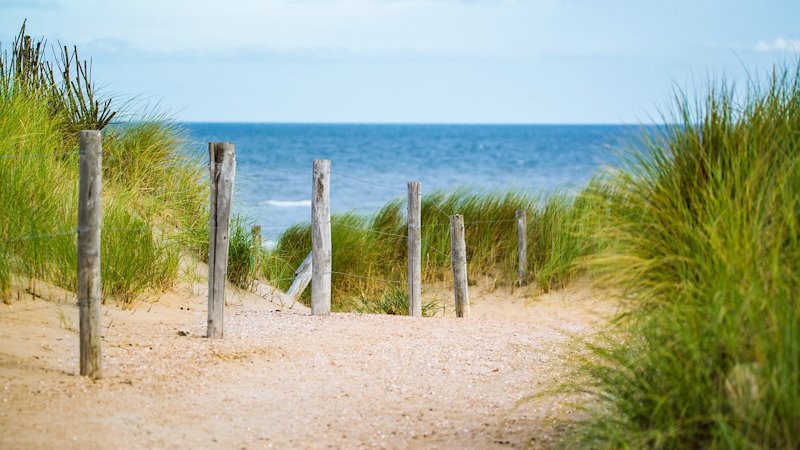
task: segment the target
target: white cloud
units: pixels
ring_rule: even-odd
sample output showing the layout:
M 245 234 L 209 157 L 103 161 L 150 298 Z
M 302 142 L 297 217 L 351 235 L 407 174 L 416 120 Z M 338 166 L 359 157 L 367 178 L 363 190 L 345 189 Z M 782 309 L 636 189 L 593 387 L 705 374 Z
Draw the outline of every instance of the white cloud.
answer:
M 781 37 L 779 37 L 770 42 L 761 40 L 757 43 L 754 49 L 755 51 L 760 53 L 777 52 L 781 52 L 800 53 L 800 39 L 788 39 Z

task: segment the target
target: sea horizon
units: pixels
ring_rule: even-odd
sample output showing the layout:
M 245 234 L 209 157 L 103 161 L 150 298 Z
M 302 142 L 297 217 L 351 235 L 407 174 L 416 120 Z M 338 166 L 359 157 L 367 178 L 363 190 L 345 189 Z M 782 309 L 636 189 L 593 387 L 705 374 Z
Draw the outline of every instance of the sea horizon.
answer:
M 407 182 L 413 180 L 422 181 L 423 195 L 465 189 L 483 192 L 502 192 L 511 190 L 535 196 L 556 192 L 578 192 L 602 167 L 618 162 L 617 153 L 636 144 L 643 133 L 658 127 L 623 124 L 610 125 L 480 124 L 400 124 L 207 122 L 181 122 L 190 135 L 189 152 L 201 159 L 207 157 L 205 145 L 212 141 L 232 142 L 236 146 L 237 168 L 235 203 L 248 219 L 261 226 L 267 243 L 273 240 L 290 225 L 310 220 L 311 166 L 313 159 L 328 159 L 332 160 L 331 205 L 333 213 L 373 214 L 390 201 L 403 201 Z
M 581 127 L 605 126 L 622 127 L 660 127 L 672 125 L 671 123 L 639 123 L 617 122 L 415 122 L 411 121 L 407 122 L 400 121 L 392 122 L 346 121 L 271 121 L 245 120 L 176 120 L 175 123 L 182 125 L 195 125 L 216 124 L 239 125 L 311 125 L 334 126 L 458 126 L 477 126 L 542 127 L 560 126 Z

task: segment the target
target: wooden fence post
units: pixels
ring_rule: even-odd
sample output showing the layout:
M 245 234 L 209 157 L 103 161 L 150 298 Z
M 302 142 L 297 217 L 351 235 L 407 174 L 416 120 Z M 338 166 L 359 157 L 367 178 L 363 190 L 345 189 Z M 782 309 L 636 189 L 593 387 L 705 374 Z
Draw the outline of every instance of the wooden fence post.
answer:
M 100 131 L 85 130 L 80 132 L 79 157 L 79 192 L 77 249 L 78 271 L 77 301 L 79 306 L 80 336 L 80 374 L 95 379 L 102 377 L 101 326 L 100 314 L 101 304 L 101 266 L 100 255 L 102 214 L 101 210 L 102 184 L 102 136 Z
M 408 316 L 422 317 L 421 284 L 421 182 L 417 181 L 409 181 L 407 185 L 408 187 L 407 213 L 408 221 L 408 294 Z
M 210 201 L 209 242 L 208 311 L 207 338 L 223 338 L 223 317 L 229 245 L 229 231 L 232 196 L 235 174 L 235 151 L 234 144 L 230 143 L 213 142 L 209 143 Z
M 456 316 L 459 317 L 469 318 L 470 310 L 468 288 L 466 250 L 464 232 L 464 225 L 463 214 L 450 215 L 451 248 L 452 268 L 454 280 L 454 292 Z
M 331 308 L 331 281 L 332 259 L 330 211 L 330 198 L 329 185 L 331 160 L 314 160 L 313 165 L 312 208 L 312 294 L 311 315 L 329 315 Z
M 516 213 L 517 237 L 518 261 L 518 268 L 517 273 L 520 286 L 523 286 L 527 284 L 527 222 L 526 211 L 522 210 L 517 210 Z
M 295 274 L 295 278 L 286 293 L 289 296 L 294 300 L 297 300 L 311 281 L 312 273 L 312 262 L 313 252 L 310 252 L 293 274 Z

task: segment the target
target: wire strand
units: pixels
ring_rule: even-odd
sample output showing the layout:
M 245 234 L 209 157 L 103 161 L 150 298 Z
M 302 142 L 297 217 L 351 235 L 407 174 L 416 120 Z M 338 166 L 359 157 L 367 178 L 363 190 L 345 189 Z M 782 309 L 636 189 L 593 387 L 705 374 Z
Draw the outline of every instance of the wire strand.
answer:
M 427 245 L 428 248 L 438 253 L 443 256 L 447 257 L 451 256 L 450 255 L 441 251 L 433 245 L 427 241 L 422 239 L 421 238 L 421 242 Z
M 308 171 L 302 171 L 290 169 L 277 169 L 266 167 L 259 167 L 258 171 L 261 170 L 279 174 L 307 175 L 312 175 L 312 172 Z M 214 164 L 220 164 L 219 162 Z
M 330 173 L 340 176 L 344 178 L 375 186 L 396 190 L 405 191 L 408 189 L 405 187 L 400 187 L 394 186 L 378 183 L 368 180 L 359 178 L 344 174 L 339 172 L 331 171 Z
M 399 281 L 367 276 L 353 274 L 342 272 L 335 271 L 331 271 L 324 274 L 335 274 L 339 275 L 352 277 L 356 278 L 381 281 L 389 283 L 393 283 L 402 285 L 406 283 L 404 283 Z
M 363 228 L 349 225 L 339 222 L 333 222 L 333 224 L 339 226 L 350 229 L 367 232 L 375 234 L 388 236 L 400 238 L 407 239 L 407 236 L 394 233 L 383 232 L 374 230 L 367 228 Z
M 430 207 L 431 205 L 435 210 L 448 217 L 450 217 L 451 214 L 450 214 L 446 212 L 440 208 L 434 203 L 430 203 Z
M 502 219 L 498 220 L 474 221 L 464 222 L 464 225 L 481 224 L 502 223 L 515 222 L 517 219 Z M 432 224 L 423 224 L 422 227 L 425 228 L 444 226 L 450 226 L 450 223 L 434 223 Z

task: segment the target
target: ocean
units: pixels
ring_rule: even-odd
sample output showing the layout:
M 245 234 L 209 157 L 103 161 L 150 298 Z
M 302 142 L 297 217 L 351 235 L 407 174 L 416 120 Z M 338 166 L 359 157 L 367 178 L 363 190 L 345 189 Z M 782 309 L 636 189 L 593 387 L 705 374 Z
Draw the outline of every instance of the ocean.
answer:
M 354 211 L 367 214 L 377 211 L 388 201 L 405 196 L 406 182 L 412 180 L 421 180 L 423 193 L 465 187 L 482 190 L 501 190 L 513 188 L 537 194 L 561 190 L 572 192 L 580 189 L 601 167 L 616 164 L 620 153 L 638 142 L 644 130 L 641 126 L 615 125 L 405 125 L 210 123 L 184 123 L 191 137 L 189 151 L 207 159 L 207 141 L 233 142 L 236 147 L 237 170 L 234 199 L 237 209 L 262 227 L 265 241 L 274 241 L 283 230 L 292 224 L 310 220 L 311 172 L 313 159 L 331 159 L 331 207 L 333 212 Z

